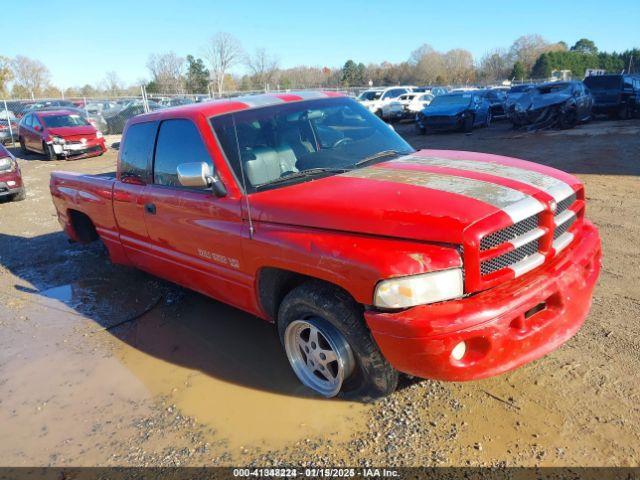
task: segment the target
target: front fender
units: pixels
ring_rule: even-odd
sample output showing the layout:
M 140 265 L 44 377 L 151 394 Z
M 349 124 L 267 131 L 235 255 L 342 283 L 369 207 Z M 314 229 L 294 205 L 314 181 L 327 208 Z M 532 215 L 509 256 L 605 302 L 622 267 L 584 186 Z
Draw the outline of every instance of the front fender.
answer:
M 245 256 L 249 269 L 257 273 L 261 268 L 270 267 L 283 269 L 326 281 L 339 286 L 350 293 L 357 302 L 367 305 L 371 304 L 376 284 L 382 279 L 423 273 L 462 266 L 460 255 L 455 245 L 431 244 L 400 239 L 353 234 L 353 233 L 263 223 L 255 225 L 255 233 L 253 239 L 245 241 Z

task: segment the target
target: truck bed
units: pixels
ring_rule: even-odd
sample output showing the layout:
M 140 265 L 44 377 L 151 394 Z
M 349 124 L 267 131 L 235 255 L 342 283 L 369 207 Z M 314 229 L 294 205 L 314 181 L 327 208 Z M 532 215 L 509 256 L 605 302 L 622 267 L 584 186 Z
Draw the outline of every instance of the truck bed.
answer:
M 94 225 L 99 236 L 104 240 L 118 238 L 117 228 L 113 211 L 113 187 L 116 180 L 115 172 L 96 174 L 83 174 L 72 172 L 65 172 L 55 171 L 51 173 L 50 188 L 54 205 L 57 211 L 59 221 L 69 236 L 77 241 L 77 237 L 73 231 L 71 218 L 75 211 L 84 214 L 90 218 Z

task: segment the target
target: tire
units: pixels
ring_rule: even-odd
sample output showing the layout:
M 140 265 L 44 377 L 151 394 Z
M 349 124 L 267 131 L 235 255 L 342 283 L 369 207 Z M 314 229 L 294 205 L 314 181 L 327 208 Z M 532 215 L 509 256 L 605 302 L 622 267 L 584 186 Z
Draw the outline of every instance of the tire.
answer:
M 28 152 L 23 137 L 19 137 L 19 142 L 22 155 L 23 154 L 27 154 Z
M 474 116 L 472 115 L 468 115 L 470 116 L 465 117 L 462 127 L 462 131 L 466 133 L 471 133 L 473 129 L 474 121 Z
M 47 144 L 43 142 L 42 145 L 44 154 L 47 160 L 51 161 L 57 159 L 57 156 L 52 146 Z
M 277 323 L 279 336 L 292 368 L 302 383 L 327 397 L 339 395 L 344 398 L 366 402 L 371 402 L 393 393 L 397 387 L 398 373 L 383 356 L 365 324 L 362 307 L 345 292 L 338 288 L 320 281 L 310 281 L 295 288 L 284 297 L 279 309 Z M 327 348 L 327 340 L 334 339 L 332 344 L 343 348 L 333 349 L 338 352 L 336 362 L 325 363 L 327 368 L 343 365 L 340 386 L 332 385 L 332 389 L 316 388 L 318 383 L 310 373 L 311 368 L 305 362 L 306 357 L 298 343 L 293 343 L 298 335 L 304 339 L 306 325 L 316 328 L 325 338 L 323 349 Z M 315 348 L 310 336 L 305 345 Z M 322 354 L 316 352 L 314 358 L 322 358 Z M 310 352 L 311 365 L 315 365 L 311 356 L 315 354 Z M 316 376 L 320 377 L 319 370 L 315 367 Z M 322 368 L 319 359 L 317 368 Z
M 564 112 L 560 114 L 559 125 L 561 129 L 569 129 L 574 127 L 578 123 L 578 119 L 576 109 L 571 108 Z
M 630 118 L 630 110 L 629 105 L 625 103 L 626 104 L 622 105 L 618 112 L 618 118 L 622 120 L 626 120 Z
M 13 196 L 12 200 L 15 201 L 22 201 L 26 199 L 26 189 L 23 187 L 21 191 Z

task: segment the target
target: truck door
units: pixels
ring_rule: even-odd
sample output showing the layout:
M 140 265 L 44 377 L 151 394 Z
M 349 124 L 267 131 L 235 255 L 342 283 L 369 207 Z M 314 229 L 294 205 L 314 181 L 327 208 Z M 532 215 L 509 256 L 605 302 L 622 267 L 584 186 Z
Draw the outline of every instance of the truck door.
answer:
M 240 198 L 216 197 L 209 188 L 182 187 L 178 181 L 177 166 L 182 163 L 197 162 L 207 162 L 213 170 L 214 163 L 195 124 L 190 119 L 169 119 L 160 123 L 153 164 L 153 180 L 145 189 L 145 221 L 153 250 L 150 267 L 157 275 L 240 307 L 247 307 L 253 288 L 253 276 L 243 272 L 243 264 L 241 246 L 245 231 L 242 220 Z
M 131 262 L 139 268 L 147 270 L 146 265 L 151 246 L 146 228 L 144 216 L 144 191 L 151 178 L 151 170 L 153 150 L 158 126 L 158 121 L 132 124 L 124 134 L 119 159 L 119 177 L 114 186 L 113 199 L 114 214 L 118 227 L 120 241 L 127 256 Z

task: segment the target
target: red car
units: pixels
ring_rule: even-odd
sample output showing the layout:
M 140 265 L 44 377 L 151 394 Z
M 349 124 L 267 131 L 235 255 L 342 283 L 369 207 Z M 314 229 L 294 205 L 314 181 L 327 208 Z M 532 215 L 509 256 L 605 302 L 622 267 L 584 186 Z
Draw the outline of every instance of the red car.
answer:
M 597 228 L 585 218 L 585 191 L 578 178 L 555 169 L 509 157 L 460 151 L 415 150 L 382 121 L 354 100 L 328 93 L 304 92 L 297 94 L 265 95 L 216 101 L 157 111 L 132 118 L 125 129 L 115 176 L 53 172 L 50 187 L 60 223 L 71 238 L 82 243 L 102 239 L 114 262 L 136 267 L 225 302 L 275 323 L 291 365 L 301 382 L 325 396 L 344 395 L 351 398 L 374 399 L 395 390 L 399 371 L 425 378 L 460 381 L 496 375 L 532 361 L 557 348 L 577 332 L 586 317 L 600 269 L 601 249 Z
M 13 200 L 19 201 L 26 199 L 26 191 L 22 179 L 21 172 L 16 160 L 13 156 L 4 146 L 0 144 L 0 198 L 4 198 L 9 197 Z
M 43 154 L 50 160 L 54 160 L 59 157 L 68 158 L 81 158 L 99 156 L 106 152 L 105 142 L 102 133 L 93 126 L 81 115 L 72 111 L 61 109 L 62 110 L 40 111 L 33 112 L 24 116 L 19 123 L 18 139 L 23 152 L 30 151 Z

